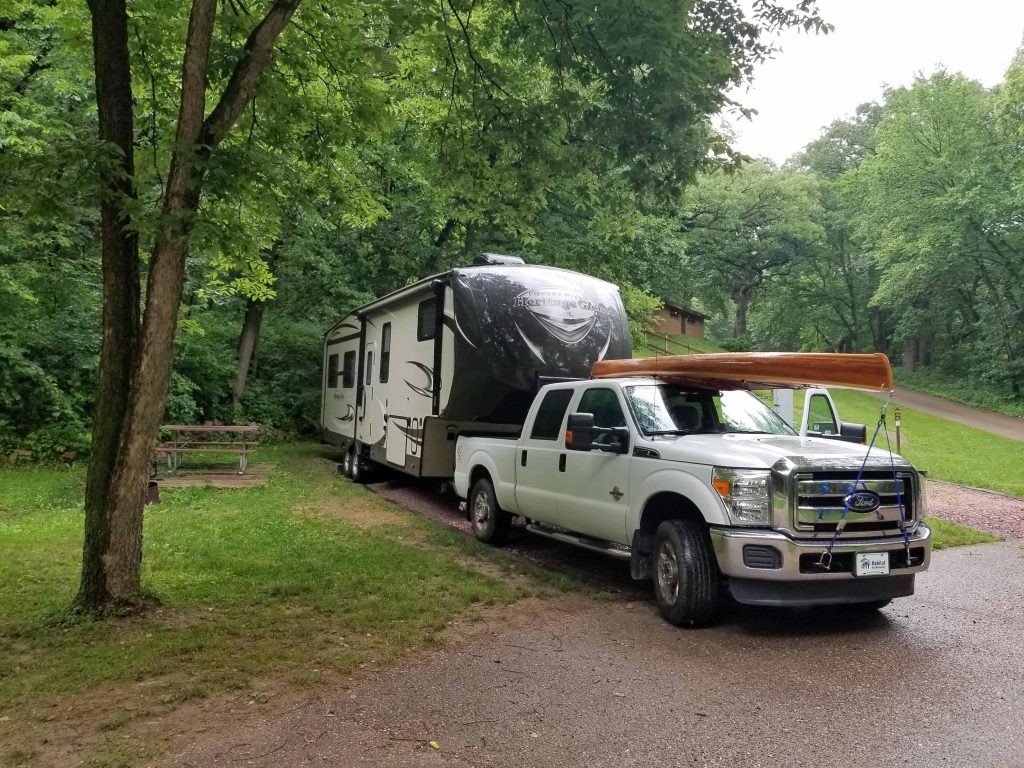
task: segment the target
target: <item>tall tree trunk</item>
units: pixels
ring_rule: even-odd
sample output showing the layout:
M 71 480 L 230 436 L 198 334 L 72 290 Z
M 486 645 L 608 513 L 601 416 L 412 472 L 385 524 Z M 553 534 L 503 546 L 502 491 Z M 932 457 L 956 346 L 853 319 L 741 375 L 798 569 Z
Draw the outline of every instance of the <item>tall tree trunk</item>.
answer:
M 134 195 L 133 114 L 125 0 L 90 0 L 100 140 L 115 147 L 118 153 L 111 164 L 102 166 L 101 231 L 101 257 L 103 280 L 103 328 L 97 398 L 94 410 L 91 457 L 86 478 L 83 564 L 77 606 L 88 611 L 120 596 L 112 592 L 107 577 L 124 553 L 115 551 L 111 532 L 122 525 L 115 517 L 126 513 L 111 504 L 111 480 L 122 435 L 138 347 L 140 282 L 137 235 L 128 225 L 124 204 Z M 126 553 L 129 558 L 137 557 L 135 553 Z
M 236 378 L 232 391 L 232 407 L 236 408 L 240 403 L 245 391 L 248 377 L 253 367 L 253 361 L 261 330 L 261 326 L 266 302 L 250 298 L 247 302 L 245 315 L 239 340 L 238 363 Z M 269 270 L 273 271 L 277 261 L 282 243 L 279 238 L 265 253 L 266 263 Z
M 127 396 L 108 405 L 109 415 L 121 428 L 106 467 L 109 479 L 99 506 L 87 507 L 86 536 L 94 527 L 103 546 L 85 546 L 79 606 L 96 612 L 109 604 L 131 604 L 137 600 L 140 590 L 143 508 L 150 458 L 165 404 L 173 359 L 173 344 L 182 290 L 190 229 L 201 197 L 203 161 L 235 123 L 253 95 L 259 76 L 272 60 L 273 45 L 301 0 L 277 0 L 253 31 L 216 107 L 204 122 L 208 56 L 216 13 L 216 0 L 193 0 L 183 60 L 181 99 L 175 146 L 163 202 L 161 227 L 150 259 L 142 327 L 129 369 Z M 98 91 L 102 73 L 115 68 L 109 57 L 114 56 L 118 75 L 130 85 L 124 0 L 93 0 L 91 7 L 102 32 L 117 31 L 123 49 L 112 54 L 103 37 L 95 39 Z M 120 126 L 126 114 L 130 126 L 131 105 L 129 89 L 127 100 L 107 104 L 108 118 Z M 113 338 L 113 328 L 104 314 L 104 345 Z M 125 238 L 125 222 L 118 217 L 115 228 L 120 239 Z
M 740 286 L 734 298 L 736 303 L 734 330 L 734 338 L 741 338 L 747 336 L 747 316 L 750 298 L 753 288 L 753 283 L 747 282 Z
M 261 328 L 262 319 L 265 307 L 265 302 L 250 298 L 247 303 L 246 310 L 239 342 L 238 369 L 232 392 L 232 406 L 237 407 L 240 403 L 245 390 L 254 354 Z

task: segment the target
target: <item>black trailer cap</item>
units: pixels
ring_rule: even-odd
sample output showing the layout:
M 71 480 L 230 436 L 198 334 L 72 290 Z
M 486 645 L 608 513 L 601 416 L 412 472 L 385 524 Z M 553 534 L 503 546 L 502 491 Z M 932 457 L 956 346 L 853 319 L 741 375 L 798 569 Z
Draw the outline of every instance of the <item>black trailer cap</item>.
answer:
M 520 265 L 524 265 L 525 261 L 519 257 L 505 255 L 494 253 L 484 253 L 474 257 L 473 266 L 482 266 L 503 265 L 507 266 Z

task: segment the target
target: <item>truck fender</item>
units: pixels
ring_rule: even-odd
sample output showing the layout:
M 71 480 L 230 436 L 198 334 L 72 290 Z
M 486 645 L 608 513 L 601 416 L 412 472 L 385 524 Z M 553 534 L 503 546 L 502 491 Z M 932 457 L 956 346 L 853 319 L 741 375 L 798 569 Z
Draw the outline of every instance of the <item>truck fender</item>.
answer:
M 708 481 L 688 472 L 677 468 L 666 467 L 649 474 L 642 482 L 635 495 L 639 502 L 631 507 L 627 530 L 634 531 L 639 530 L 644 510 L 652 499 L 660 494 L 673 494 L 688 499 L 700 513 L 706 523 L 710 525 L 730 525 L 724 503 L 710 485 L 710 468 L 700 467 L 708 472 Z
M 723 502 L 701 477 L 676 468 L 666 468 L 655 472 L 645 478 L 637 495 L 642 501 L 630 509 L 631 551 L 631 577 L 636 580 L 650 579 L 653 575 L 652 553 L 656 529 L 663 521 L 673 519 L 698 519 L 707 524 L 729 524 Z
M 492 482 L 498 504 L 503 510 L 516 514 L 517 507 L 515 500 L 515 483 L 501 477 L 491 456 L 485 450 L 479 449 L 471 453 L 464 465 L 469 468 L 466 474 L 465 487 L 465 496 L 467 500 L 475 477 L 479 469 L 485 471 Z

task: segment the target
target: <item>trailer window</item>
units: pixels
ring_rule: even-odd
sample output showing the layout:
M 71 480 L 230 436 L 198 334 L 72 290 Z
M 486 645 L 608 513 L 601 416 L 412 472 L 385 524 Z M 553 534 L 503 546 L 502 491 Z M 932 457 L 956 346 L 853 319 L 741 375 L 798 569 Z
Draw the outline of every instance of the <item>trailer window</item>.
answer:
M 381 335 L 381 351 L 379 367 L 379 380 L 382 384 L 388 382 L 389 376 L 390 351 L 391 341 L 391 322 L 383 323 Z
M 574 391 L 566 388 L 561 390 L 552 390 L 546 394 L 538 409 L 533 428 L 530 435 L 531 439 L 556 440 L 560 433 L 562 422 L 570 400 Z
M 327 386 L 332 389 L 337 387 L 338 383 L 339 354 L 334 354 L 329 356 L 328 363 L 328 381 Z
M 371 385 L 372 381 L 373 351 L 367 352 L 366 364 L 365 385 L 367 386 Z
M 418 307 L 417 330 L 417 341 L 423 341 L 435 338 L 437 301 L 435 297 L 421 302 Z
M 353 349 L 353 351 L 344 352 L 342 370 L 342 384 L 343 388 L 350 388 L 354 386 L 355 382 L 356 353 Z

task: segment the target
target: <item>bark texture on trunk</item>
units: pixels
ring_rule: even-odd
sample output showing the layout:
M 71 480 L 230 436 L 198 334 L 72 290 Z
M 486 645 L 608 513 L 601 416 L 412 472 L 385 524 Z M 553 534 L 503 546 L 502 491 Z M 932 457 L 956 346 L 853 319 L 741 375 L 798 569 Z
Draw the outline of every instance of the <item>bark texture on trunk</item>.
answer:
M 78 607 L 97 613 L 109 605 L 134 604 L 140 593 L 143 509 L 152 449 L 164 410 L 173 359 L 173 348 L 191 226 L 201 198 L 203 161 L 230 129 L 252 97 L 258 78 L 272 59 L 273 45 L 301 0 L 278 0 L 254 29 L 219 102 L 204 122 L 208 58 L 217 8 L 216 0 L 193 0 L 183 61 L 181 98 L 175 147 L 163 201 L 161 227 L 150 259 L 141 329 L 138 324 L 139 288 L 137 245 L 115 203 L 131 188 L 132 111 L 125 0 L 90 0 L 93 21 L 100 136 L 122 148 L 124 171 L 108 179 L 103 205 L 104 333 L 100 391 L 94 426 L 96 455 L 90 466 L 86 505 L 86 539 Z M 130 252 L 133 267 L 126 266 Z
M 255 350 L 259 336 L 266 302 L 250 299 L 247 303 L 245 316 L 239 342 L 238 369 L 232 392 L 232 406 L 237 407 L 240 403 L 245 390 Z
M 103 328 L 97 398 L 94 413 L 91 457 L 87 471 L 85 499 L 85 530 L 82 574 L 76 605 L 89 610 L 122 596 L 112 591 L 107 577 L 123 557 L 136 558 L 136 554 L 115 551 L 111 530 L 119 525 L 114 518 L 122 512 L 111 504 L 111 480 L 122 435 L 137 351 L 139 327 L 140 278 L 137 235 L 129 227 L 124 211 L 127 200 L 134 196 L 133 120 L 126 9 L 125 0 L 90 0 L 100 140 L 116 148 L 117 159 L 102 168 L 101 229 L 100 235 L 103 282 Z
M 743 283 L 737 291 L 735 298 L 736 309 L 735 311 L 734 338 L 741 338 L 747 336 L 747 316 L 750 298 L 753 288 L 753 283 Z

